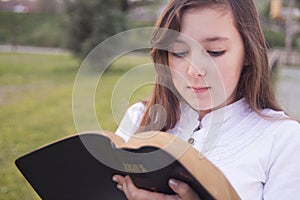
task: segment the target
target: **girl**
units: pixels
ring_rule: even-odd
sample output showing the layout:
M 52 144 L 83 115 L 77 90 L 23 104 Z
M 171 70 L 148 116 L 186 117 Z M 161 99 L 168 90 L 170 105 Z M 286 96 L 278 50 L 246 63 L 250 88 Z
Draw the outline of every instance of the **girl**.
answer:
M 171 134 L 175 134 L 191 143 L 215 165 L 223 172 L 242 199 L 300 199 L 300 126 L 298 122 L 289 118 L 278 105 L 271 87 L 270 73 L 265 42 L 261 29 L 257 12 L 253 0 L 171 0 L 158 21 L 152 37 L 153 47 L 151 53 L 154 62 L 157 75 L 157 81 L 151 99 L 145 103 L 137 103 L 129 108 L 116 133 L 126 140 L 133 134 L 137 132 L 152 130 L 166 131 Z M 170 178 L 169 185 L 177 195 L 173 196 L 146 191 L 136 188 L 128 176 L 114 175 L 113 180 L 118 183 L 117 187 L 123 191 L 128 199 L 185 199 L 199 199 L 194 191 L 186 184 Z M 179 31 L 177 35 L 172 32 L 167 30 Z

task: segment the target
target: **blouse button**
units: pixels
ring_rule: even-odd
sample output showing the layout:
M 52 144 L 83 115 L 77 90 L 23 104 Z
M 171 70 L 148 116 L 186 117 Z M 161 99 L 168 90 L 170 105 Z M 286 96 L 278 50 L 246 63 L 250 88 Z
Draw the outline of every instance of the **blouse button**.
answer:
M 193 145 L 195 141 L 193 138 L 189 138 L 188 141 L 188 143 Z

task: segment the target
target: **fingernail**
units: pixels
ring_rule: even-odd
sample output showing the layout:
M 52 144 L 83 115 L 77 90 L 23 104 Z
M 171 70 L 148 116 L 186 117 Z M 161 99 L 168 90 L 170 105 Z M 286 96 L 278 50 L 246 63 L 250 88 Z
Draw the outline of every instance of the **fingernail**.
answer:
M 172 179 L 170 179 L 169 182 L 170 185 L 174 187 L 177 187 L 178 184 L 176 180 Z
M 112 179 L 114 182 L 118 182 L 118 179 L 114 176 L 113 175 Z
M 121 185 L 117 184 L 117 188 L 122 191 L 123 191 L 123 187 Z

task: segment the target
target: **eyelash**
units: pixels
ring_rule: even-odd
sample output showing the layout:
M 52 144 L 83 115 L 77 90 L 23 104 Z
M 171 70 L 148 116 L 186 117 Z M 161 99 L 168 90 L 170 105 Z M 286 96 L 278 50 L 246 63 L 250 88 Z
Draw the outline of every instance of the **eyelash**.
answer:
M 213 57 L 217 57 L 223 55 L 225 52 L 225 50 L 221 51 L 207 51 L 208 54 Z
M 181 52 L 171 52 L 172 55 L 179 58 L 185 57 L 188 53 L 188 51 L 183 51 Z
M 207 51 L 208 54 L 213 57 L 217 57 L 223 55 L 225 52 L 225 50 L 221 51 Z M 176 57 L 181 58 L 186 56 L 189 52 L 187 51 L 184 51 L 180 52 L 172 52 L 171 54 Z

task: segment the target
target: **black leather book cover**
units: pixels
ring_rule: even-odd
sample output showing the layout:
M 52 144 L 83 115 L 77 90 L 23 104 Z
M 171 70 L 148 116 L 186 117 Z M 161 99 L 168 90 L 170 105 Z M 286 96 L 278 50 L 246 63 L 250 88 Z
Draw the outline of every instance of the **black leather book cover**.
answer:
M 214 199 L 200 183 L 176 160 L 168 153 L 156 147 L 150 146 L 146 146 L 136 149 L 118 149 L 110 139 L 102 135 L 94 133 L 87 133 L 72 136 L 50 144 L 21 157 L 16 160 L 16 165 L 23 175 L 42 199 L 49 200 L 124 200 L 126 199 L 123 193 L 116 188 L 116 184 L 112 180 L 113 174 L 129 174 L 133 181 L 137 187 L 169 194 L 173 194 L 172 190 L 168 186 L 168 180 L 172 177 L 186 182 L 192 186 L 198 193 L 202 200 L 207 200 Z

